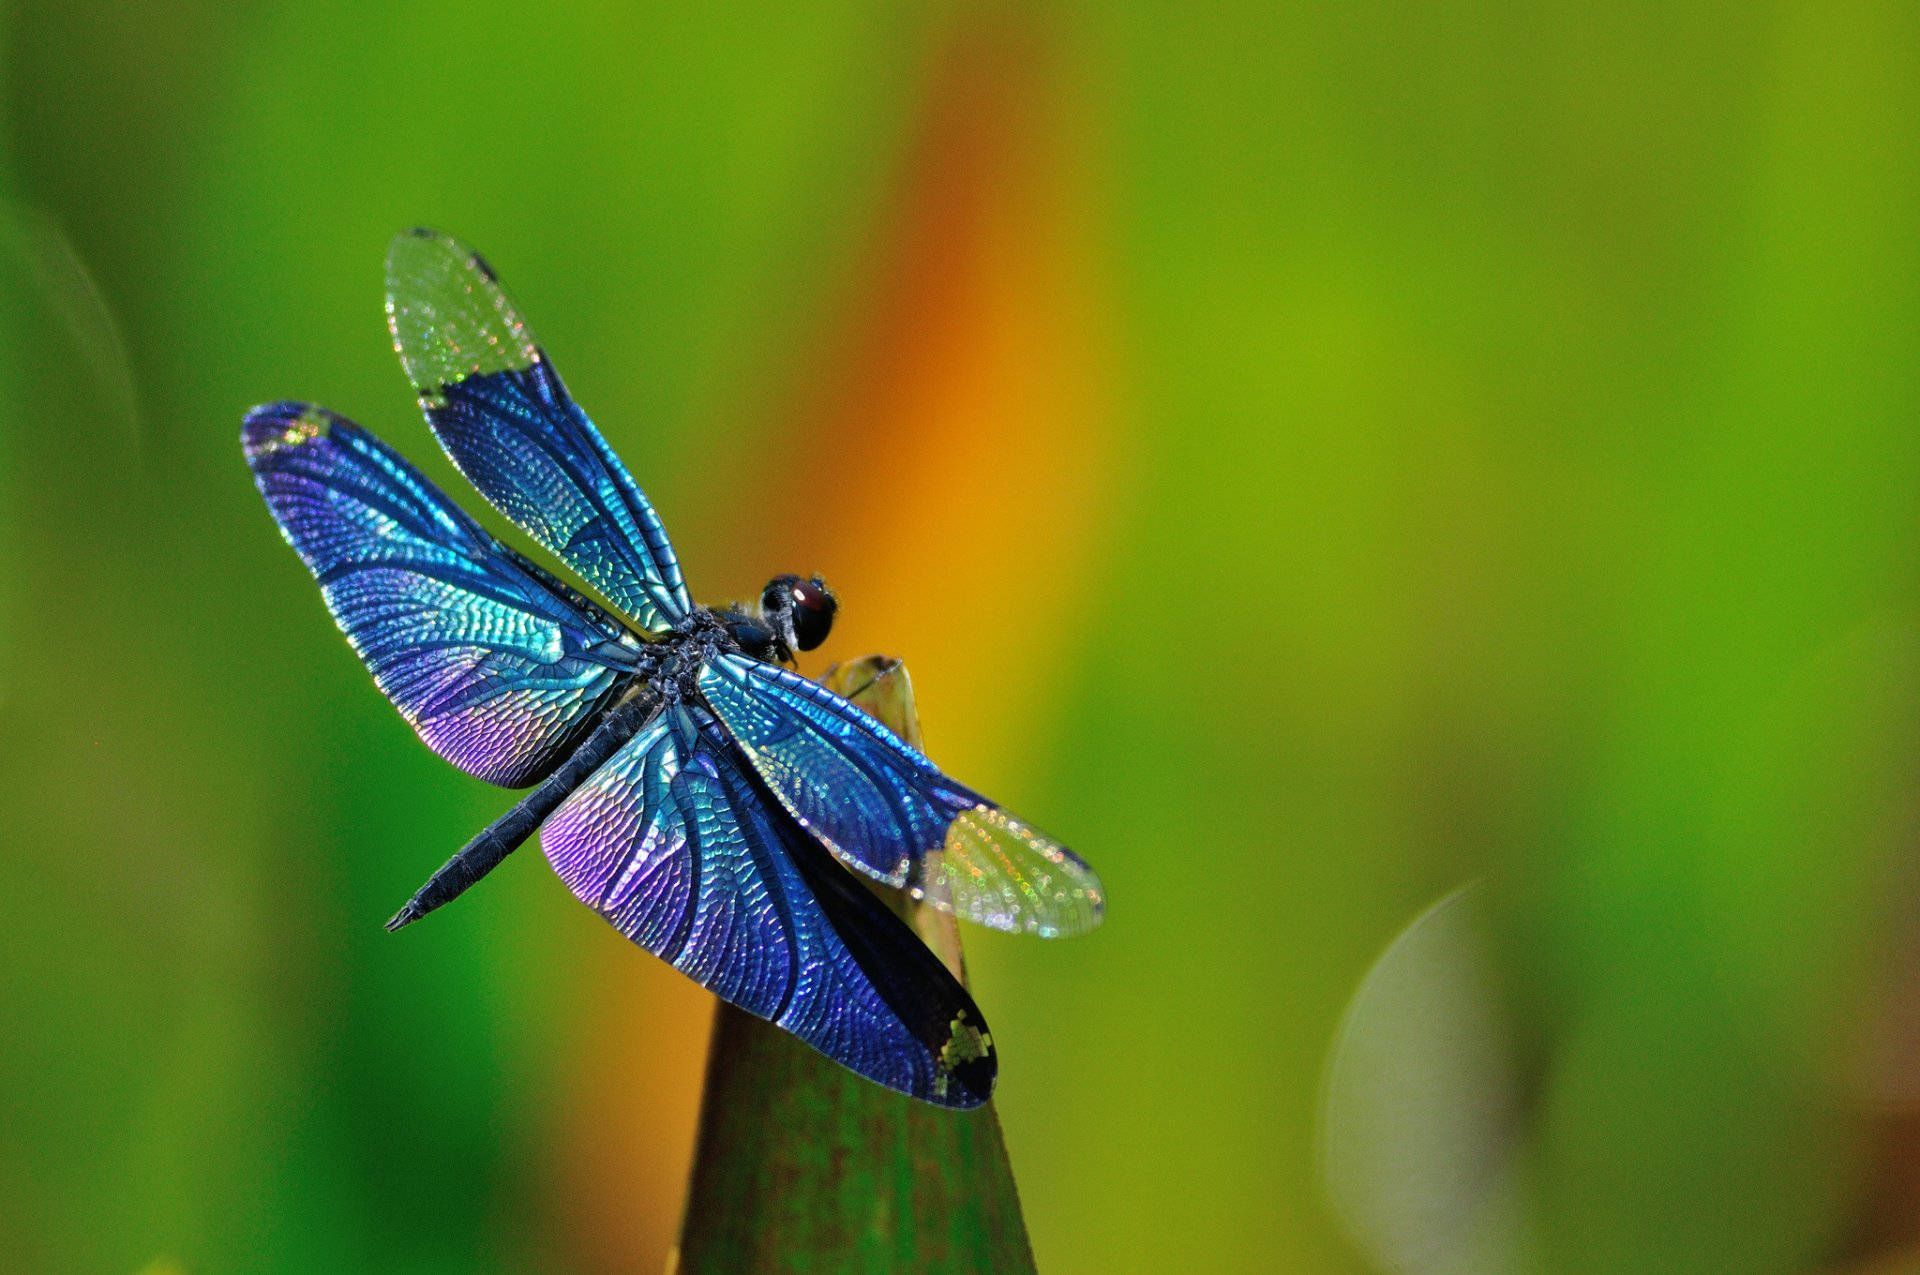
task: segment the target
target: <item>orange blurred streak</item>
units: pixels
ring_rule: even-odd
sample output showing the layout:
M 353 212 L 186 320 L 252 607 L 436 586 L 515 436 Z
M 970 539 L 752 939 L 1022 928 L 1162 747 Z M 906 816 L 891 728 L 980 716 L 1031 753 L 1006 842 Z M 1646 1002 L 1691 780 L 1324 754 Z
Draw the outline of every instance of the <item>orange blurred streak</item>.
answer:
M 823 572 L 843 602 L 829 650 L 836 659 L 878 650 L 908 659 L 921 709 L 941 758 L 981 785 L 1010 770 L 1020 751 L 992 748 L 1049 717 L 1063 664 L 1089 635 L 1099 556 L 1120 468 L 1105 401 L 1108 370 L 1090 223 L 1089 174 L 1045 51 L 1017 32 L 975 36 L 946 63 L 934 83 L 927 118 L 915 142 L 867 307 L 854 317 L 816 384 L 804 388 L 782 436 L 806 441 L 786 469 L 809 480 L 774 486 L 762 508 L 798 551 L 792 561 Z
M 548 1208 L 561 1254 L 560 1269 L 599 1272 L 661 1270 L 678 1229 L 692 1156 L 695 1122 L 713 1006 L 713 997 L 670 966 L 626 949 L 609 932 L 592 945 L 594 967 L 582 982 L 592 1003 L 604 1007 L 601 1029 L 583 1034 L 567 1093 L 556 1103 L 562 1119 L 552 1132 L 554 1176 Z
M 1116 446 L 1101 409 L 1105 364 L 1085 226 L 1084 167 L 1075 167 L 1060 113 L 1047 110 L 1040 53 L 1003 30 L 952 46 L 931 78 L 924 120 L 903 158 L 902 190 L 881 237 L 872 285 L 811 365 L 822 370 L 791 397 L 796 409 L 770 433 L 796 442 L 790 454 L 773 453 L 762 491 L 742 503 L 798 551 L 794 565 L 826 574 L 844 603 L 830 650 L 845 658 L 874 649 L 907 656 L 941 756 L 983 785 L 1012 768 L 1014 752 L 995 752 L 990 739 L 1021 740 L 1087 627 L 1078 620 L 1099 584 L 1089 572 L 1114 499 Z M 606 1030 L 588 1040 L 559 1140 L 554 1206 L 571 1265 L 594 1271 L 658 1268 L 679 1225 L 712 1001 L 663 964 L 639 972 L 630 954 L 604 945 L 603 970 L 593 981 L 602 1003 L 626 1007 L 605 1016 Z

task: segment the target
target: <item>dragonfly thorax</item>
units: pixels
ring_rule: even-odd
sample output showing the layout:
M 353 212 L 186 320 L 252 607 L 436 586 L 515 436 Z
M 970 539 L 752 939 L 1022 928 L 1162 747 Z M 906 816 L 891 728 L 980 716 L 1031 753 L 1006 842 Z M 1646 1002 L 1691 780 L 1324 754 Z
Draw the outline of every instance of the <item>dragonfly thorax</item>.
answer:
M 702 666 L 721 655 L 738 654 L 769 663 L 791 662 L 792 651 L 755 608 L 738 604 L 717 608 L 695 607 L 651 648 L 658 657 L 647 678 L 663 691 L 688 698 L 695 697 L 695 681 Z

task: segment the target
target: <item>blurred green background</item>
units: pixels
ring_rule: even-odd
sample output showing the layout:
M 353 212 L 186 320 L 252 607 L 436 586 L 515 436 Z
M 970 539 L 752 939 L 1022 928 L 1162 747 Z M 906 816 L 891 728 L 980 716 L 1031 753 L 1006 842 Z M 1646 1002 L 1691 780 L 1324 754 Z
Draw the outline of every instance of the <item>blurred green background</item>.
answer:
M 1000 1107 L 1040 1266 L 1048 1271 L 1920 1271 L 1920 876 L 1915 875 L 1920 429 L 1920 16 L 1914 5 L 894 6 L 117 5 L 26 1 L 6 7 L 0 187 L 0 1269 L 57 1272 L 658 1270 L 678 1219 L 711 1005 L 704 992 L 615 938 L 524 855 L 430 925 L 389 937 L 379 922 L 509 798 L 434 759 L 375 693 L 253 492 L 236 440 L 243 409 L 282 396 L 318 399 L 381 432 L 473 508 L 414 412 L 381 323 L 381 257 L 396 229 L 432 223 L 482 248 L 667 521 L 698 597 L 743 596 L 776 570 L 821 570 L 844 598 L 830 659 L 883 649 L 911 662 L 934 757 L 1087 853 L 1113 898 L 1103 931 L 1060 945 L 969 932 L 975 985 L 1002 1051 Z M 1320 1183 L 1319 1093 L 1343 1008 L 1380 951 L 1436 897 L 1482 880 L 1486 1074 L 1376 1079 L 1379 1096 L 1430 1095 L 1370 1132 L 1381 1200 L 1338 1209 Z M 1490 1178 L 1503 1182 L 1500 1252 L 1470 1260 L 1387 1236 L 1399 1196 Z M 1384 1017 L 1459 1035 L 1441 991 Z M 1476 1110 L 1498 1126 L 1480 1142 L 1445 1129 Z

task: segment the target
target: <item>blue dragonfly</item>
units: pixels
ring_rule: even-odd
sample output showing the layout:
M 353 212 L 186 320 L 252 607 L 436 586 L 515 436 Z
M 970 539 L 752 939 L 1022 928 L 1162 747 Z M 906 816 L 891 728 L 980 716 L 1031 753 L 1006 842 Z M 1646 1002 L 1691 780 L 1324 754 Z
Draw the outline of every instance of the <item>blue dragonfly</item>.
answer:
M 400 234 L 387 255 L 387 317 L 396 350 L 436 438 L 458 469 L 498 511 L 571 570 L 604 604 L 497 540 L 392 449 L 353 423 L 311 403 L 273 402 L 246 415 L 241 443 L 257 484 L 281 530 L 316 578 L 333 617 L 382 690 L 429 746 L 466 773 L 528 794 L 452 856 L 387 924 L 395 931 L 462 894 L 538 829 L 544 852 L 568 889 L 623 934 L 731 1003 L 773 1022 L 860 1075 L 929 1103 L 964 1109 L 987 1100 L 998 1068 L 991 1035 L 965 987 L 849 869 L 985 926 L 1049 937 L 1084 933 L 1101 921 L 1104 891 L 1084 860 L 943 772 L 859 707 L 792 671 L 793 658 L 828 637 L 838 601 L 820 578 L 777 575 L 754 602 L 713 608 L 693 605 L 662 524 L 621 461 L 573 400 L 490 267 L 465 245 L 433 231 Z

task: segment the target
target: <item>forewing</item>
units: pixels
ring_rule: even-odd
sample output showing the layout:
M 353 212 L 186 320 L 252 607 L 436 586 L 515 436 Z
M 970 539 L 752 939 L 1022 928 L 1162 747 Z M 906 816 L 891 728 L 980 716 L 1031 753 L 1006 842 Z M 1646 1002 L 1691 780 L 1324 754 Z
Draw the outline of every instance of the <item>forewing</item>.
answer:
M 417 229 L 395 237 L 387 258 L 388 316 L 395 347 L 435 435 L 461 473 L 506 517 L 569 565 L 615 606 L 649 631 L 665 630 L 690 611 L 690 603 L 675 555 L 656 514 L 629 473 L 567 391 L 491 270 L 470 248 L 437 232 Z
M 699 691 L 765 782 L 795 818 L 845 863 L 978 923 L 1002 930 L 1057 936 L 1086 932 L 1100 922 L 1105 900 L 1098 878 L 1083 860 L 973 791 L 949 778 L 875 719 L 837 694 L 780 667 L 733 654 L 712 660 L 699 672 Z
M 949 1107 L 975 1107 L 991 1092 L 996 1065 L 990 1038 L 969 994 L 907 927 L 802 833 L 755 784 L 705 710 L 673 705 L 611 758 L 546 821 L 540 837 L 547 856 L 570 889 L 630 940 L 663 958 L 726 1000 L 773 1022 L 857 1073 L 917 1098 Z
M 534 783 L 562 760 L 634 664 L 635 640 L 600 608 L 498 543 L 390 448 L 346 419 L 309 404 L 279 403 L 255 409 L 243 423 L 242 444 L 256 482 L 283 533 L 315 575 L 334 618 L 381 688 L 430 747 L 468 773 L 511 788 Z

